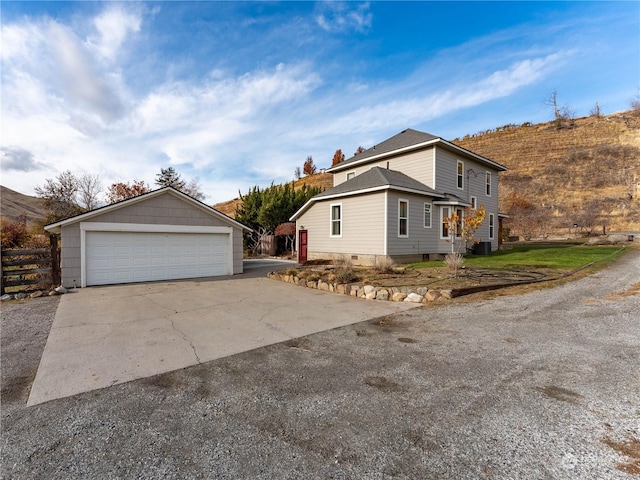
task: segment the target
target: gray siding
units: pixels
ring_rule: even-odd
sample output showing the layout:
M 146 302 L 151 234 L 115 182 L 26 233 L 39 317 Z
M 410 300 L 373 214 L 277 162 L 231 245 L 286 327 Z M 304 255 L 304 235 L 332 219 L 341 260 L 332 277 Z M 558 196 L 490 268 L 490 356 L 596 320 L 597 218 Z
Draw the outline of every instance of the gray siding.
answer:
M 354 172 L 359 175 L 376 166 L 383 168 L 387 168 L 388 163 L 389 169 L 399 171 L 430 187 L 434 188 L 433 162 L 434 156 L 434 147 L 430 147 L 423 150 L 418 151 L 399 156 L 384 159 L 380 161 L 368 163 L 364 165 L 345 170 L 334 174 L 334 187 L 346 181 L 348 173 Z
M 388 235 L 388 255 L 394 256 L 405 255 L 418 255 L 434 253 L 438 253 L 439 219 L 439 209 L 433 203 L 433 199 L 428 197 L 400 192 L 390 191 L 388 195 L 387 227 Z M 400 199 L 408 201 L 408 234 L 407 238 L 398 236 L 398 212 Z M 432 228 L 424 228 L 424 203 L 432 203 Z
M 227 227 L 231 226 L 222 219 L 217 218 L 202 210 L 167 192 L 156 197 L 151 198 L 87 219 L 88 222 L 176 225 L 199 226 L 220 226 Z M 81 286 L 81 279 L 80 222 L 74 224 L 61 227 L 61 258 L 62 284 L 68 287 Z M 243 252 L 242 229 L 233 226 L 233 274 L 243 273 Z
M 297 229 L 305 228 L 308 232 L 308 253 L 319 253 L 354 255 L 362 254 L 379 255 L 383 254 L 384 248 L 384 206 L 385 192 L 376 193 L 345 197 L 337 201 L 329 200 L 315 202 L 297 221 Z M 337 203 L 342 203 L 342 236 L 338 238 L 330 236 L 330 206 Z
M 453 193 L 466 201 L 470 202 L 472 196 L 477 197 L 477 205 L 484 205 L 487 215 L 485 220 L 475 236 L 483 241 L 489 241 L 489 214 L 494 214 L 494 237 L 491 241 L 493 250 L 498 249 L 498 221 L 497 217 L 498 211 L 498 191 L 499 175 L 498 171 L 478 162 L 455 154 L 443 148 L 436 148 L 436 189 L 441 192 Z M 462 160 L 464 164 L 464 189 L 457 189 L 457 160 Z M 486 195 L 486 172 L 491 173 L 491 196 Z M 474 172 L 469 172 L 470 168 Z

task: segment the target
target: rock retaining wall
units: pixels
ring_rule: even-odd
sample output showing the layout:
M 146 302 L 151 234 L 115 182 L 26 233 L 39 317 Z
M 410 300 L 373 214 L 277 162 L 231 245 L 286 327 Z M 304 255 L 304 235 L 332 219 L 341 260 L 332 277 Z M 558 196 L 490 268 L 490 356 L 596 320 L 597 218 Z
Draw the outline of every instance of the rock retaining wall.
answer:
M 400 302 L 424 303 L 447 300 L 452 298 L 452 290 L 431 290 L 426 287 L 377 287 L 370 285 L 346 284 L 328 282 L 321 280 L 309 280 L 293 275 L 289 275 L 276 272 L 270 272 L 267 276 L 271 279 L 302 286 L 309 288 L 314 288 L 319 290 L 373 300 L 391 301 Z

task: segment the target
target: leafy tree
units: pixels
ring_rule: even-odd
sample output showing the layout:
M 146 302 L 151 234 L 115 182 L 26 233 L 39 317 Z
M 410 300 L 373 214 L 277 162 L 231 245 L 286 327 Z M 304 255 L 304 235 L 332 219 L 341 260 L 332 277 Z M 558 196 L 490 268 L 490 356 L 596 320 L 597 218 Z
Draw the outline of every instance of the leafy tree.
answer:
M 141 195 L 150 191 L 149 187 L 143 180 L 133 180 L 132 184 L 119 182 L 112 184 L 107 191 L 107 202 L 111 204 Z
M 334 166 L 344 161 L 345 159 L 345 155 L 343 154 L 341 149 L 337 149 L 333 157 L 331 166 L 333 167 Z
M 2 218 L 1 229 L 1 243 L 2 249 L 9 249 L 23 246 L 31 236 L 27 228 L 27 219 L 26 215 L 20 215 L 16 220 L 11 222 L 4 218 Z
M 102 183 L 98 175 L 84 174 L 78 180 L 78 198 L 80 205 L 88 210 L 93 210 L 99 206 L 99 196 L 102 192 Z
M 443 219 L 447 224 L 447 228 L 451 235 L 447 242 L 450 242 L 452 246 L 452 252 L 445 257 L 445 261 L 454 271 L 454 276 L 457 276 L 458 268 L 463 264 L 462 250 L 481 241 L 473 237 L 482 224 L 486 216 L 486 211 L 484 205 L 479 205 L 476 209 L 469 207 L 465 208 L 462 215 L 459 215 L 455 209 L 450 216 Z
M 186 185 L 186 183 L 176 171 L 173 167 L 169 167 L 165 169 L 161 168 L 160 173 L 156 175 L 156 179 L 155 183 L 161 188 L 166 187 L 172 187 L 179 191 L 183 191 Z
M 55 179 L 46 179 L 44 187 L 36 186 L 35 191 L 41 202 L 45 210 L 45 223 L 52 223 L 76 215 L 85 211 L 78 203 L 77 198 L 79 187 L 79 182 L 72 172 L 67 170 L 58 175 Z
M 355 156 L 365 151 L 365 148 L 361 146 L 358 146 L 358 147 L 355 152 L 354 155 Z
M 516 192 L 512 192 L 505 197 L 504 207 L 509 215 L 507 222 L 509 226 L 514 232 L 528 240 L 538 232 L 545 229 L 544 227 L 549 225 L 549 213 L 545 210 L 537 207 L 524 197 Z
M 312 156 L 308 156 L 303 166 L 303 173 L 306 175 L 311 175 L 316 173 L 317 169 L 312 158 Z

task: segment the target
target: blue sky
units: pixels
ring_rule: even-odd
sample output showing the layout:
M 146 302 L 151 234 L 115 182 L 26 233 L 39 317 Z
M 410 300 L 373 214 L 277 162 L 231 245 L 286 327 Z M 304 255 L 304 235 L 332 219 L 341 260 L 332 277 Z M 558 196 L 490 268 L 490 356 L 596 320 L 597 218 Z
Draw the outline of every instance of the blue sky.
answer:
M 348 158 L 360 146 L 369 147 L 409 127 L 449 139 L 507 124 L 551 120 L 552 112 L 543 102 L 556 89 L 560 105 L 567 105 L 579 116 L 586 116 L 597 101 L 605 114 L 628 109 L 640 86 L 640 2 L 148 2 L 1 2 L 1 184 L 25 194 L 67 169 L 77 174 L 99 174 L 106 189 L 112 182 L 143 180 L 152 186 L 159 169 L 172 166 L 186 179 L 198 177 L 209 204 L 233 198 L 253 186 L 292 181 L 295 170 L 310 154 L 319 168 L 328 167 L 336 149 L 341 148 Z

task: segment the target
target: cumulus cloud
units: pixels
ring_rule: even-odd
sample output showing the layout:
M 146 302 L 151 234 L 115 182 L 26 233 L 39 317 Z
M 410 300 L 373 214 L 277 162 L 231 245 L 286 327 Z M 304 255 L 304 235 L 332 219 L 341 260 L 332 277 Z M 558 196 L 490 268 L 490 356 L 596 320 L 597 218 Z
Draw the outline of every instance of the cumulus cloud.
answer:
M 42 169 L 44 165 L 36 161 L 33 153 L 20 147 L 0 147 L 0 158 L 3 171 L 16 171 L 27 172 Z
M 316 22 L 322 29 L 328 32 L 344 32 L 354 30 L 358 32 L 365 32 L 372 27 L 373 14 L 370 11 L 370 2 L 355 4 L 348 2 L 329 1 L 319 3 L 319 11 L 316 16 Z
M 140 12 L 135 12 L 127 11 L 121 5 L 108 6 L 108 8 L 93 19 L 93 23 L 97 31 L 98 35 L 94 38 L 89 38 L 88 44 L 94 47 L 99 54 L 105 58 L 110 60 L 114 60 L 121 46 L 130 34 L 139 32 L 141 27 L 142 20 Z

